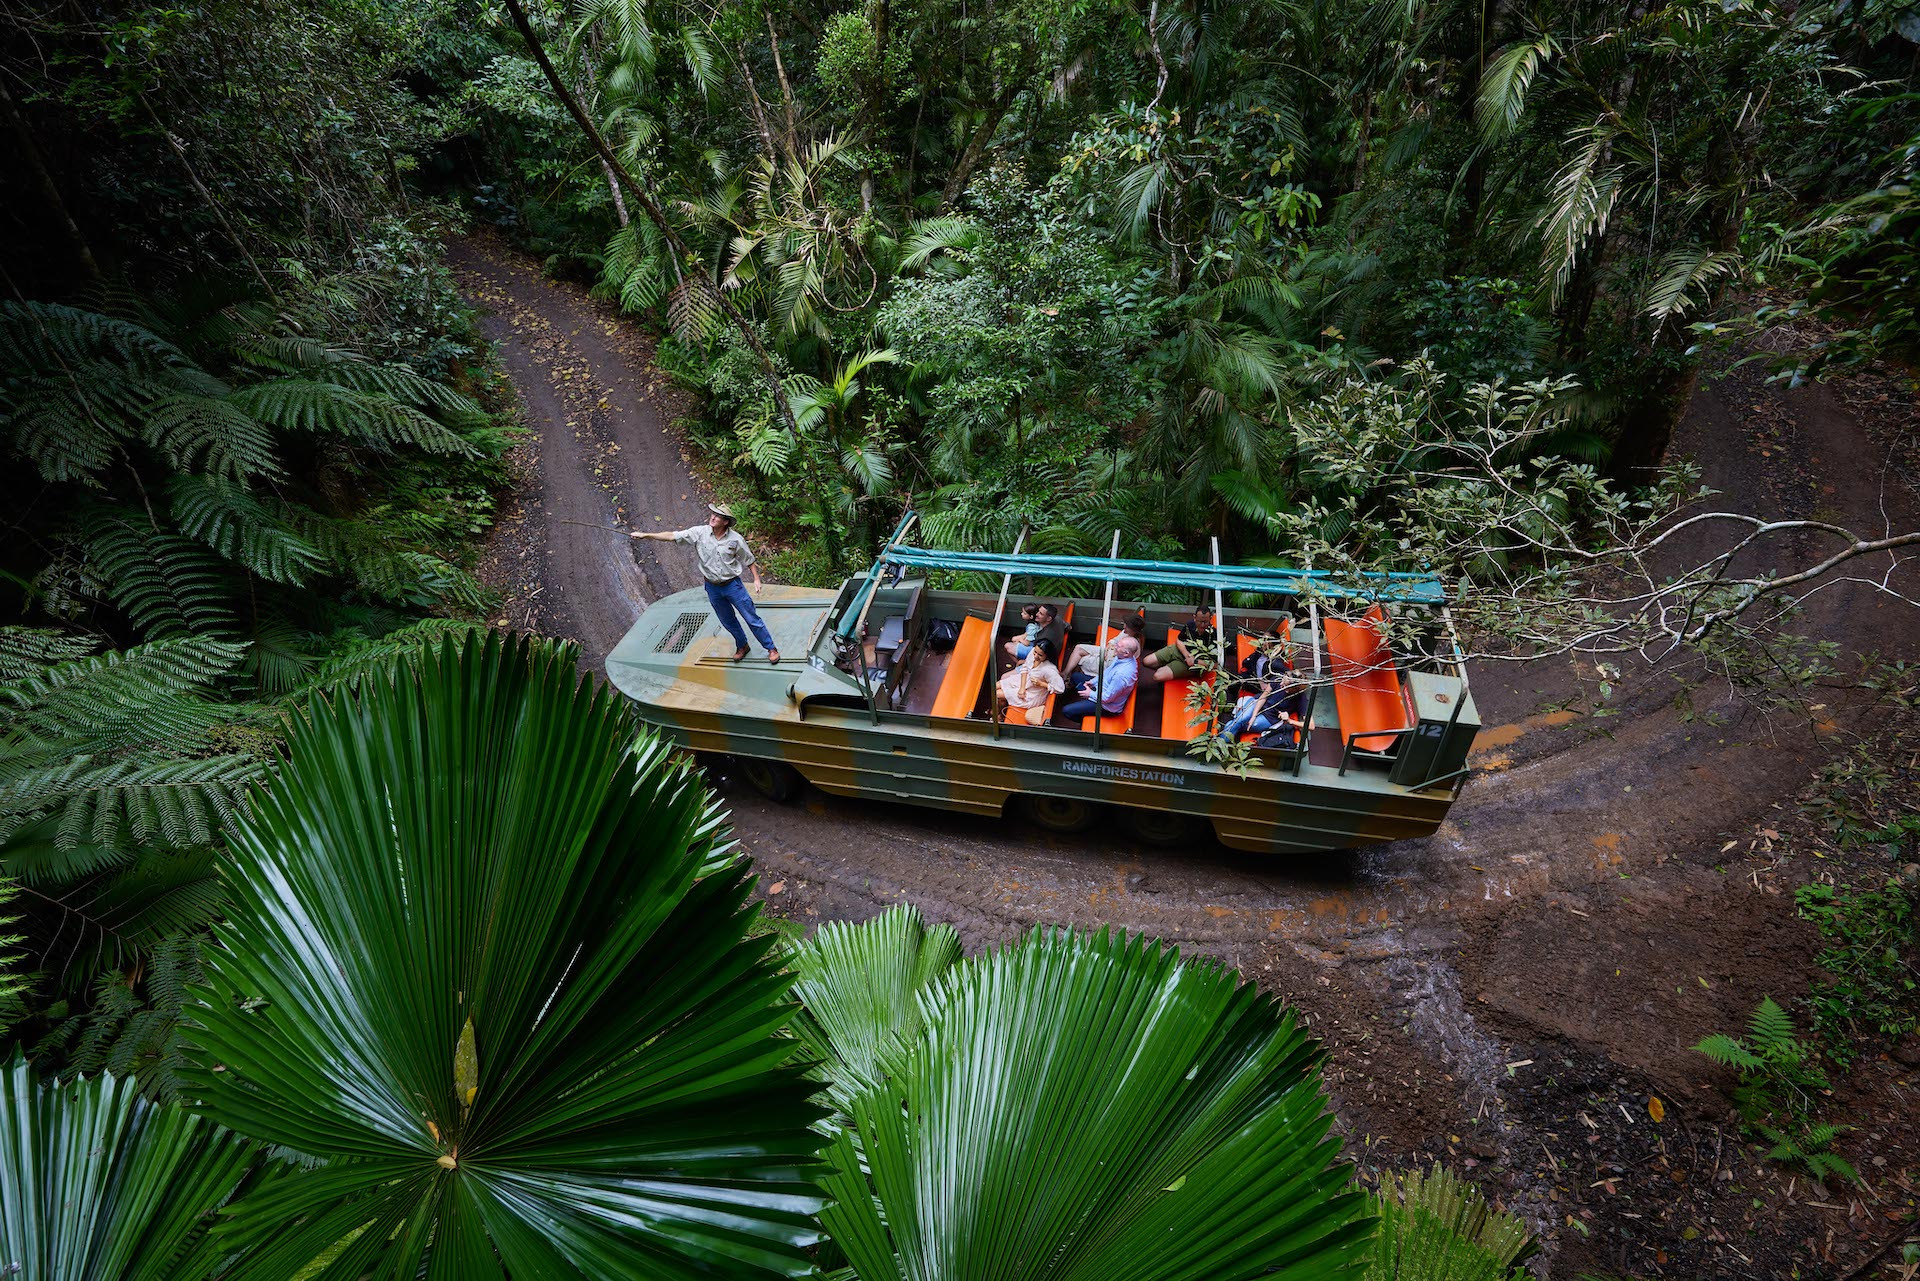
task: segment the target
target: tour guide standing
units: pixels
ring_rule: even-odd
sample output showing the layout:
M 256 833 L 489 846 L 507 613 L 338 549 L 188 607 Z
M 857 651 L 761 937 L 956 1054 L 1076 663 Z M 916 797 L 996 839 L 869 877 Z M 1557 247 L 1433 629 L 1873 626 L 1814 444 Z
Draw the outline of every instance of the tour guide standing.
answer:
M 709 504 L 710 516 L 706 524 L 672 532 L 633 531 L 630 537 L 694 545 L 709 601 L 722 626 L 732 635 L 738 647 L 732 661 L 739 662 L 749 656 L 748 638 L 738 616 L 743 616 L 754 637 L 767 649 L 769 662 L 777 665 L 781 655 L 741 578 L 742 570 L 751 571 L 755 595 L 763 588 L 755 558 L 743 537 L 734 528 L 734 515 L 725 504 Z

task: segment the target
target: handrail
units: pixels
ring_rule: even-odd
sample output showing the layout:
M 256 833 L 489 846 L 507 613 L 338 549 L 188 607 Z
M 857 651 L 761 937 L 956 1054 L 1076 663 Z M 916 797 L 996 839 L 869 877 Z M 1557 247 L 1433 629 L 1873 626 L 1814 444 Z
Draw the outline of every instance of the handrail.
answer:
M 996 680 L 998 638 L 1013 574 L 1010 568 L 1004 576 L 988 638 L 988 658 L 984 673 L 984 693 L 987 700 L 992 739 L 998 740 L 1000 736 L 1001 720 L 994 695 Z M 1028 533 L 1028 527 L 1024 522 L 1012 552 L 1012 558 L 1017 559 Z
M 877 593 L 877 585 L 882 566 L 886 558 L 882 556 L 876 560 L 868 575 L 857 618 L 850 623 L 844 620 L 852 617 L 852 609 L 843 618 L 843 622 L 836 632 L 844 637 L 855 636 L 860 625 L 864 624 L 869 609 Z M 902 542 L 911 526 L 918 520 L 918 513 L 910 509 L 904 513 L 900 522 L 888 540 L 887 547 Z
M 1393 572 L 1363 573 L 1343 581 L 1327 571 L 1214 565 L 1041 554 L 1023 557 L 1016 571 L 1024 575 L 1234 590 L 1437 605 L 1446 603 L 1444 584 L 1436 575 Z M 1008 557 L 1004 554 L 935 550 L 888 543 L 878 560 L 907 566 L 968 572 L 1009 573 Z
M 1357 749 L 1355 745 L 1358 738 L 1398 737 L 1418 729 L 1419 721 L 1410 724 L 1390 729 L 1357 730 L 1347 736 L 1339 775 L 1344 776 L 1350 766 L 1352 755 L 1357 750 L 1363 751 L 1372 756 L 1386 756 L 1391 749 L 1382 750 L 1372 749 Z
M 1098 752 L 1101 747 L 1102 725 L 1105 713 L 1103 701 L 1107 646 L 1104 638 L 1109 624 L 1114 588 L 1114 580 L 1110 578 L 1105 581 L 1105 596 L 1101 620 L 1094 637 L 1098 653 L 1097 668 L 1092 700 L 1095 706 L 1093 751 Z M 1113 535 L 1112 546 L 1109 559 L 1116 558 L 1121 535 L 1117 528 Z M 1138 679 L 1139 661 L 1136 658 L 1136 683 Z

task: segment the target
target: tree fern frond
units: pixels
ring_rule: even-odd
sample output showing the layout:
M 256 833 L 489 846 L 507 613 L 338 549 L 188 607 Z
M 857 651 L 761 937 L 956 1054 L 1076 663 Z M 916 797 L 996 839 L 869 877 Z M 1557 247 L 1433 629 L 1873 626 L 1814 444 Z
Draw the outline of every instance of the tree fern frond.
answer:
M 6 625 L 0 627 L 0 683 L 20 681 L 37 674 L 50 665 L 71 662 L 87 656 L 94 648 L 93 642 L 86 638 L 59 631 Z
M 289 692 L 288 697 L 297 699 L 327 689 L 348 684 L 372 672 L 385 670 L 404 660 L 435 651 L 450 640 L 456 643 L 464 636 L 481 629 L 481 624 L 455 619 L 425 618 L 375 638 L 358 636 L 343 643 L 340 635 L 336 634 L 328 657 L 310 672 L 305 682 L 297 689 Z
M 231 394 L 229 401 L 262 421 L 285 430 L 337 435 L 389 450 L 409 444 L 439 454 L 469 454 L 473 451 L 460 436 L 420 411 L 377 394 L 365 392 L 333 382 L 287 378 L 243 388 Z
M 57 890 L 112 869 L 126 866 L 134 855 L 128 850 L 85 843 L 61 843 L 58 814 L 34 813 L 22 817 L 0 810 L 0 864 L 8 877 L 37 891 Z
M 51 483 L 78 482 L 97 487 L 96 474 L 109 466 L 133 431 L 127 417 L 92 404 L 78 388 L 56 384 L 38 388 L 14 400 L 0 415 L 0 426 L 10 429 L 12 453 L 32 461 L 43 479 Z
M 420 608 L 454 605 L 471 609 L 483 608 L 489 594 L 472 576 L 436 556 L 399 545 L 363 522 L 327 517 L 303 508 L 289 513 L 299 534 L 322 552 L 342 572 L 354 580 L 361 589 L 383 599 Z
M 82 512 L 81 539 L 92 575 L 103 584 L 108 598 L 131 618 L 144 635 L 157 639 L 190 634 L 229 635 L 235 621 L 231 588 L 223 565 L 209 549 L 170 531 L 156 530 L 119 509 L 96 507 Z
M 45 371 L 105 361 L 147 374 L 158 374 L 170 368 L 191 364 L 176 346 L 133 321 L 75 307 L 42 302 L 0 301 L 0 352 L 8 352 L 12 365 Z
M 209 845 L 239 809 L 247 788 L 264 777 L 264 766 L 252 756 L 230 755 L 200 758 L 118 761 L 71 771 L 42 771 L 0 790 L 0 806 L 12 806 L 19 797 L 61 804 L 57 840 L 64 845 L 89 844 L 118 849 L 127 845 L 187 847 Z
M 254 336 L 235 346 L 234 354 L 250 365 L 282 374 L 308 373 L 334 364 L 361 360 L 359 356 L 350 350 L 304 334 L 281 332 Z
M 284 584 L 299 585 L 326 563 L 319 550 L 290 530 L 242 484 L 217 477 L 185 475 L 176 477 L 169 487 L 171 512 L 179 530 L 261 577 Z
M 438 414 L 456 426 L 474 426 L 486 424 L 488 416 L 477 403 L 442 383 L 419 374 L 402 366 L 365 361 L 338 362 L 317 372 L 317 378 L 358 391 L 382 395 L 409 407 Z
M 222 399 L 194 394 L 177 394 L 157 398 L 142 414 L 141 437 L 164 455 L 171 466 L 180 471 L 203 469 L 216 475 L 238 479 L 253 477 L 274 478 L 281 474 L 270 429 L 237 406 Z

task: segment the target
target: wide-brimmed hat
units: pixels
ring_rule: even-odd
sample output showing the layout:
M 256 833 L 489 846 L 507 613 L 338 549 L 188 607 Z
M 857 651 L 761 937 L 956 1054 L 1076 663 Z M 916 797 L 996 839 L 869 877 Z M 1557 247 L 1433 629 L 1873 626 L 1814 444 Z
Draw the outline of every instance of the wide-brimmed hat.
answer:
M 708 511 L 725 519 L 730 523 L 734 523 L 736 518 L 728 505 L 723 503 L 709 503 Z

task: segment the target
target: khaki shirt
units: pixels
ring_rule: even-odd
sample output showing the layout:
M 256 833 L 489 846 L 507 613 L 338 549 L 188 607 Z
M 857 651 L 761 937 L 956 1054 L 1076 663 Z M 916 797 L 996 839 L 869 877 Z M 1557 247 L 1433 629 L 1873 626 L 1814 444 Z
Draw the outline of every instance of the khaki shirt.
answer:
M 695 547 L 700 571 L 709 583 L 723 583 L 739 577 L 745 569 L 755 563 L 755 558 L 743 537 L 734 529 L 729 529 L 725 535 L 716 538 L 708 525 L 703 524 L 678 531 L 672 537 L 676 543 L 691 544 Z

